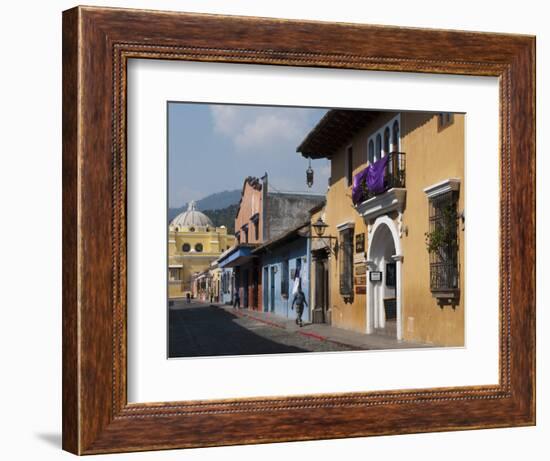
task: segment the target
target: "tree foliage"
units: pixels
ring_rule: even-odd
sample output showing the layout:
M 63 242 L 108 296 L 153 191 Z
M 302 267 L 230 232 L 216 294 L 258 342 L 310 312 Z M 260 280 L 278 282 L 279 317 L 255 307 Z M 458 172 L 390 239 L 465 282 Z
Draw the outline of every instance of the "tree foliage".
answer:
M 436 254 L 440 262 L 447 262 L 451 255 L 455 254 L 458 246 L 457 235 L 457 228 L 458 216 L 455 204 L 451 203 L 446 203 L 438 210 L 440 217 L 434 221 L 433 229 L 425 233 L 425 240 L 427 249 L 429 253 Z
M 217 227 L 225 226 L 229 235 L 233 235 L 235 231 L 234 226 L 238 205 L 237 203 L 221 209 L 211 210 L 206 210 L 202 212 L 211 219 L 213 224 Z

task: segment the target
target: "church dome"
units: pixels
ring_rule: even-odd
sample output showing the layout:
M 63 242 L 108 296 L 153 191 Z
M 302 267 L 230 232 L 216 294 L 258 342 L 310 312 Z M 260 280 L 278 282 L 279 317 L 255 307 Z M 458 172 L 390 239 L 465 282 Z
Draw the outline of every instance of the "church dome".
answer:
M 170 224 L 175 227 L 190 227 L 194 226 L 201 227 L 213 227 L 212 221 L 203 213 L 197 210 L 195 201 L 190 201 L 188 207 L 187 211 L 184 212 L 175 217 Z

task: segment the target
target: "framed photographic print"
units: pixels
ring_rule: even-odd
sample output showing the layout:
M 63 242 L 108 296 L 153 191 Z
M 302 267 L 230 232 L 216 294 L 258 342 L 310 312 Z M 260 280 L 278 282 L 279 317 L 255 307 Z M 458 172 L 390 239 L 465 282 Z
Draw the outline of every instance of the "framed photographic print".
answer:
M 63 447 L 70 452 L 86 454 L 514 426 L 535 425 L 535 38 L 526 36 L 88 7 L 77 7 L 63 13 Z

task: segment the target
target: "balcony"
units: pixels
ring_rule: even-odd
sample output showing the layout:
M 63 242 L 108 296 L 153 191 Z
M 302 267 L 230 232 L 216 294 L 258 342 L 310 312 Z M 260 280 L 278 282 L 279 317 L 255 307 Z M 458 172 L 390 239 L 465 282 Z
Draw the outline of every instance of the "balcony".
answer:
M 357 175 L 360 189 L 356 191 L 355 200 L 355 205 L 358 212 L 367 220 L 372 220 L 381 215 L 386 214 L 392 211 L 403 211 L 406 195 L 405 180 L 406 176 L 405 161 L 405 153 L 399 152 L 392 152 L 385 157 L 371 165 Z M 371 171 L 367 171 L 370 167 Z
M 388 153 L 388 159 L 384 169 L 383 180 L 383 187 L 374 191 L 367 189 L 366 192 L 365 200 L 367 200 L 378 195 L 382 194 L 392 188 L 405 188 L 405 153 L 397 152 Z M 382 162 L 384 159 L 374 163 Z

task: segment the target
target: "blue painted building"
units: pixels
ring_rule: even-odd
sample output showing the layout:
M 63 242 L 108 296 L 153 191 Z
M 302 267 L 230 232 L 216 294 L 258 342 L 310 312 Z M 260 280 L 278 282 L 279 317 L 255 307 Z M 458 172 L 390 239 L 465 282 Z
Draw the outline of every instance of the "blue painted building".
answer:
M 260 309 L 258 301 L 261 282 L 259 276 L 258 257 L 253 254 L 253 250 L 258 247 L 258 244 L 241 243 L 236 246 L 231 248 L 222 254 L 218 259 L 219 267 L 223 270 L 232 269 L 232 277 L 231 304 L 237 291 L 239 294 L 239 307 L 248 308 L 256 310 Z
M 309 223 L 303 224 L 264 244 L 254 250 L 253 254 L 259 256 L 262 273 L 262 284 L 263 310 L 287 318 L 295 318 L 296 312 L 291 307 L 293 296 L 293 288 L 296 283 L 300 283 L 306 298 L 307 305 L 304 309 L 302 320 L 306 322 L 311 322 L 310 305 L 310 279 L 309 275 L 310 261 L 310 253 L 309 249 L 310 241 L 306 236 L 309 230 Z

